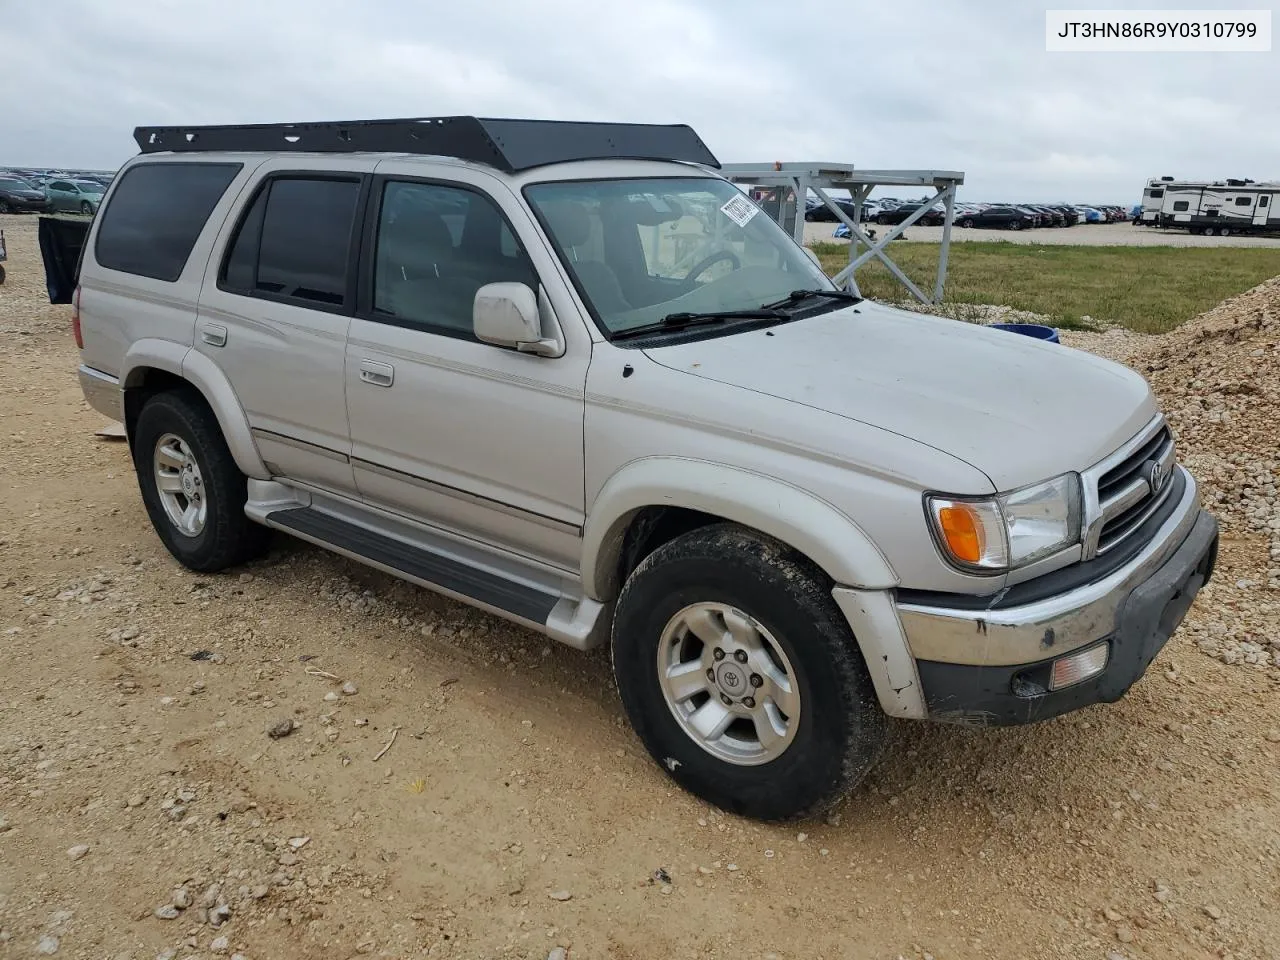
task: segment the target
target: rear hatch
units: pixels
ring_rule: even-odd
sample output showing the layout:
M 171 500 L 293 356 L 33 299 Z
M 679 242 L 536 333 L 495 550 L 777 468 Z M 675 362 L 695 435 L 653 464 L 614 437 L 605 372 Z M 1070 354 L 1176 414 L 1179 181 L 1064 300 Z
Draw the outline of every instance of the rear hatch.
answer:
M 92 221 L 84 218 L 41 216 L 39 220 L 38 239 L 45 270 L 46 284 L 50 302 L 56 304 L 71 304 L 79 278 L 79 271 L 86 239 Z

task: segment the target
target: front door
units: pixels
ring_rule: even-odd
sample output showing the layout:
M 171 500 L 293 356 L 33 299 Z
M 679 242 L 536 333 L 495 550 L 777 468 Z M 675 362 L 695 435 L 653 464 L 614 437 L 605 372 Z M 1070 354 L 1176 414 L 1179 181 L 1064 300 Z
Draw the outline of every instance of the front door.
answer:
M 274 475 L 355 496 L 344 388 L 345 342 L 355 299 L 355 261 L 359 216 L 373 161 L 350 158 L 301 160 L 287 157 L 264 164 L 246 191 L 251 197 L 238 222 L 228 222 L 215 249 L 223 252 L 214 260 L 202 291 L 194 347 L 215 361 L 231 381 L 264 461 Z
M 1254 210 L 1253 224 L 1259 226 L 1266 226 L 1270 212 L 1270 205 L 1272 201 L 1272 195 L 1264 193 L 1258 195 Z
M 472 332 L 472 303 L 481 285 L 505 280 L 526 283 L 539 292 L 545 333 L 557 321 L 534 261 L 551 261 L 526 213 L 504 186 L 477 173 L 475 183 L 413 180 L 411 164 L 400 177 L 392 160 L 379 166 L 370 201 L 366 282 L 347 343 L 346 386 L 355 478 L 365 501 L 473 540 L 504 547 L 576 573 L 584 514 L 583 393 L 591 345 L 580 325 L 565 324 L 566 350 L 562 357 L 543 357 L 479 342 Z

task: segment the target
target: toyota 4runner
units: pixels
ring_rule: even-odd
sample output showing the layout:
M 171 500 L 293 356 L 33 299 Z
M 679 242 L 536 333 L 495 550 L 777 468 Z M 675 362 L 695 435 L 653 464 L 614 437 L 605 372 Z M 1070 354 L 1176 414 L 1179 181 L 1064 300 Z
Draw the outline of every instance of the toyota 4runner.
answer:
M 217 571 L 261 554 L 271 527 L 474 605 L 582 650 L 609 642 L 622 703 L 649 752 L 678 783 L 722 808 L 770 820 L 812 814 L 840 797 L 873 764 L 889 717 L 991 724 L 1029 723 L 1120 696 L 1143 674 L 1214 569 L 1218 534 L 1143 378 L 1126 368 L 1062 346 L 879 305 L 833 286 L 814 258 L 717 171 L 718 162 L 689 127 L 450 118 L 329 124 L 137 129 L 140 152 L 115 178 L 87 235 L 51 219 L 42 235 L 52 298 L 73 303 L 81 385 L 92 407 L 125 423 L 144 504 L 165 547 L 191 570 Z

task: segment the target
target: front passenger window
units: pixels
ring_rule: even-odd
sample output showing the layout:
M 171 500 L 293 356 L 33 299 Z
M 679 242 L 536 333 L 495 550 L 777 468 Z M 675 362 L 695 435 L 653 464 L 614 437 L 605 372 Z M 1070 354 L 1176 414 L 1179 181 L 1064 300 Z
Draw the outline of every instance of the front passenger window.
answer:
M 473 190 L 423 183 L 390 181 L 384 186 L 375 247 L 373 306 L 376 317 L 457 337 L 473 338 L 472 310 L 475 294 L 483 285 L 496 282 L 520 282 L 537 289 L 536 272 L 504 217 L 490 199 Z

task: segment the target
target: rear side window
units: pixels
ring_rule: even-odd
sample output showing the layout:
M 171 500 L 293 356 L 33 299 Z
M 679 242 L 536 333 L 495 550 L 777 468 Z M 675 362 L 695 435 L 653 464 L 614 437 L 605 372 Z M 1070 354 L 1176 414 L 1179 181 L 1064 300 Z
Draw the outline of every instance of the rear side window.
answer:
M 95 244 L 95 254 L 98 264 L 108 269 L 170 282 L 178 279 L 203 228 L 213 209 L 241 168 L 239 163 L 154 163 L 134 166 L 123 175 L 103 213 Z
M 360 179 L 309 178 L 288 176 L 273 178 L 260 190 L 244 218 L 224 262 L 220 286 L 228 291 L 298 301 L 303 305 L 341 307 L 347 302 L 351 248 L 361 186 Z
M 1175 201 L 1173 204 L 1173 210 L 1177 212 L 1185 211 L 1189 209 L 1189 201 Z
M 1252 204 L 1252 198 L 1248 196 L 1240 196 L 1235 199 L 1235 204 L 1238 206 L 1247 206 Z

